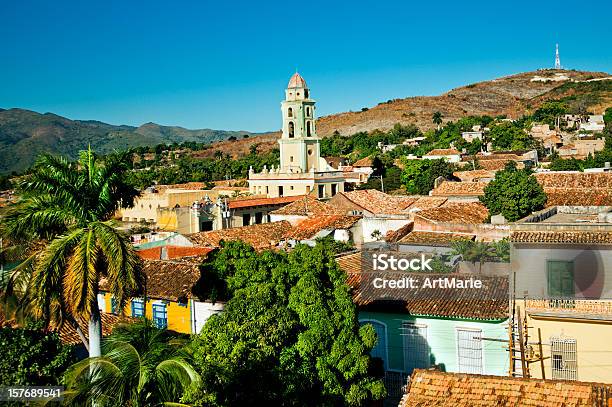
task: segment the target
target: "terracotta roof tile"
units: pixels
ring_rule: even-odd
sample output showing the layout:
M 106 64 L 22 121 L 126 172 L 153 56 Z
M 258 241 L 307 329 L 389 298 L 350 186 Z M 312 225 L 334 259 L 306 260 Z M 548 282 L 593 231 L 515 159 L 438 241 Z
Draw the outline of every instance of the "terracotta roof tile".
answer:
M 544 172 L 534 174 L 539 183 L 545 188 L 585 188 L 589 189 L 600 188 L 610 190 L 612 189 L 612 173 L 607 172 L 597 173 L 573 172 Z
M 304 196 L 289 196 L 287 197 L 263 198 L 237 199 L 228 201 L 228 205 L 230 209 L 249 208 L 249 207 L 266 206 L 284 204 L 288 204 L 299 200 Z
M 474 240 L 476 235 L 467 234 L 440 232 L 413 231 L 400 240 L 398 241 L 401 243 L 416 245 L 439 246 L 450 246 L 453 241 L 460 240 Z
M 562 243 L 585 244 L 612 244 L 612 232 L 600 232 L 578 231 L 516 231 L 511 233 L 510 240 L 516 243 Z
M 252 246 L 257 250 L 261 250 L 274 247 L 291 228 L 291 224 L 286 221 L 280 221 L 233 228 L 191 234 L 186 236 L 191 242 L 198 246 L 209 247 L 219 247 L 221 241 L 227 241 L 240 240 Z
M 349 229 L 363 217 L 359 216 L 339 215 L 318 215 L 303 220 L 290 230 L 286 232 L 284 237 L 289 239 L 302 240 L 311 239 L 320 232 L 324 230 Z
M 438 187 L 432 190 L 432 196 L 477 196 L 484 195 L 484 189 L 488 182 L 460 182 L 444 181 L 438 185 Z
M 372 167 L 373 163 L 373 161 L 371 157 L 366 157 L 359 160 L 352 164 L 352 167 Z
M 379 289 L 373 290 L 361 282 L 371 277 L 372 267 L 363 261 L 361 251 L 336 258 L 341 269 L 347 273 L 347 284 L 352 288 L 353 300 L 359 307 L 379 309 L 383 308 L 406 312 L 412 315 L 466 319 L 491 320 L 503 320 L 508 318 L 508 277 L 479 277 L 483 284 L 483 288 L 470 290 L 456 288 L 438 289 L 426 289 L 422 288 L 405 290 L 391 289 Z M 419 273 L 420 278 L 430 277 L 434 278 L 458 276 L 456 274 L 433 274 Z M 388 272 L 389 276 L 395 279 L 410 274 L 399 272 Z
M 281 215 L 289 215 L 306 216 L 330 214 L 341 214 L 341 211 L 326 203 L 318 200 L 314 197 L 310 196 L 306 196 L 272 212 L 270 214 Z
M 436 156 L 455 155 L 459 155 L 462 153 L 461 152 L 455 149 L 434 149 L 424 155 L 427 156 Z
M 201 261 L 193 258 L 189 260 L 144 260 L 144 272 L 146 276 L 146 291 L 147 297 L 165 299 L 176 302 L 185 300 L 194 296 L 192 290 L 199 279 L 201 274 L 199 267 Z M 100 280 L 100 291 L 109 291 L 108 283 L 106 279 Z M 143 293 L 134 293 L 134 295 L 140 295 Z
M 480 169 L 479 170 L 457 171 L 452 174 L 463 182 L 471 182 L 478 181 L 481 179 L 494 179 L 496 171 L 492 170 Z
M 612 385 L 608 384 L 573 381 L 547 380 L 540 379 L 441 372 L 432 370 L 415 369 L 407 385 L 407 390 L 398 407 L 453 407 L 457 406 L 464 407 L 472 406 L 477 407 L 553 406 L 566 407 L 607 406 L 607 401 L 602 399 L 601 394 L 612 392 Z
M 138 255 L 144 259 L 153 260 L 157 260 L 161 259 L 162 253 L 162 247 L 166 250 L 167 259 L 175 259 L 189 257 L 198 257 L 205 258 L 208 253 L 214 249 L 211 248 L 197 247 L 172 246 L 159 246 L 146 249 L 138 250 Z
M 503 170 L 508 162 L 514 160 L 506 159 L 486 159 L 478 158 L 479 160 L 478 162 L 481 169 L 495 171 L 499 170 Z M 524 164 L 521 162 L 517 162 L 517 168 L 524 168 Z
M 416 213 L 414 215 L 436 223 L 440 222 L 445 223 L 454 223 L 477 224 L 484 223 L 488 217 L 488 211 L 485 206 L 478 202 L 471 202 L 467 203 L 448 203 L 441 207 L 423 210 Z
M 393 243 L 400 241 L 403 237 L 410 233 L 413 229 L 414 223 L 412 222 L 407 223 L 407 224 L 396 230 L 387 232 L 384 239 L 386 242 Z
M 341 192 L 345 197 L 357 205 L 374 214 L 396 214 L 400 213 L 412 204 L 416 202 L 418 198 L 407 196 L 389 195 L 374 189 L 370 189 L 368 190 L 359 190 L 348 192 Z
M 544 190 L 547 196 L 546 207 L 557 206 L 575 205 L 578 206 L 612 206 L 612 189 L 596 188 L 592 189 L 588 188 L 553 188 L 545 187 Z
M 448 199 L 445 197 L 421 196 L 423 197 L 418 197 L 418 199 L 407 208 L 406 211 L 411 212 L 429 209 L 436 208 L 441 206 L 446 203 Z
M 134 319 L 130 317 L 116 315 L 108 313 L 101 313 L 102 327 L 102 333 L 103 337 L 110 335 L 115 327 L 121 323 L 129 323 L 134 321 Z M 58 331 L 61 342 L 67 345 L 78 345 L 82 343 L 82 341 L 76 329 L 71 325 L 65 322 Z M 77 322 L 86 339 L 88 338 L 88 321 L 81 317 Z

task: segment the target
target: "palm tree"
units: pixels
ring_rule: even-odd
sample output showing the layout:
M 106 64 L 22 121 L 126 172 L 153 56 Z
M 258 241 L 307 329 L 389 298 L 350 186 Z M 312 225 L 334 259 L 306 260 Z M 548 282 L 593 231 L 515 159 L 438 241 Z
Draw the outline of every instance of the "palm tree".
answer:
M 432 115 L 432 119 L 433 123 L 437 125 L 437 129 L 440 130 L 440 126 L 442 123 L 443 114 L 439 111 L 437 111 Z
M 75 364 L 68 369 L 64 377 L 67 389 L 66 397 L 70 405 L 90 405 L 93 401 L 98 406 L 131 406 L 181 405 L 177 402 L 189 386 L 199 383 L 200 378 L 190 363 L 191 356 L 182 349 L 184 342 L 175 338 L 168 331 L 155 328 L 150 321 L 145 320 L 133 324 L 117 326 L 111 335 L 104 342 L 104 355 L 98 358 L 89 358 Z
M 479 263 L 479 273 L 481 272 L 483 263 L 497 259 L 497 251 L 495 246 L 484 242 L 475 242 L 471 240 L 463 239 L 458 239 L 451 243 L 453 255 L 460 255 L 464 261 L 470 262 L 474 264 Z
M 90 149 L 81 153 L 77 163 L 45 154 L 40 158 L 31 173 L 19 182 L 20 201 L 8 210 L 3 220 L 0 235 L 31 248 L 27 256 L 11 274 L 5 292 L 19 293 L 21 309 L 43 318 L 48 325 L 61 326 L 65 321 L 76 325 L 76 319 L 83 318 L 89 321 L 89 341 L 78 331 L 91 357 L 100 356 L 102 331 L 101 320 L 97 300 L 99 279 L 106 278 L 113 296 L 122 310 L 129 295 L 141 289 L 143 282 L 142 264 L 127 235 L 115 229 L 112 217 L 120 206 L 131 206 L 138 193 L 124 179 L 131 160 L 130 153 L 115 154 L 102 162 Z

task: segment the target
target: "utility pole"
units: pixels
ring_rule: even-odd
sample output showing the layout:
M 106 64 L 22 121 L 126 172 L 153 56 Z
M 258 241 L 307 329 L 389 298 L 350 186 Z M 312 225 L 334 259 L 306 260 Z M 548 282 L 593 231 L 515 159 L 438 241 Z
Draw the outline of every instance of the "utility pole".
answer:
M 384 186 L 383 177 L 384 176 L 380 175 L 381 183 L 381 189 L 384 194 L 385 190 L 384 192 Z

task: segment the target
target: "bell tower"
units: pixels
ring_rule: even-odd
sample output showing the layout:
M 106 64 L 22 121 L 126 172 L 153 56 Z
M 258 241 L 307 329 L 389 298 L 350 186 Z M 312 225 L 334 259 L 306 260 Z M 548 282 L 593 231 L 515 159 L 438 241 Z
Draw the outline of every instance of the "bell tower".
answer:
M 315 101 L 310 98 L 310 91 L 304 79 L 297 72 L 291 77 L 285 92 L 285 99 L 281 104 L 281 110 L 283 119 L 282 136 L 278 141 L 280 146 L 280 162 L 281 170 L 285 172 L 306 172 L 323 170 L 320 166 L 320 139 L 316 136 L 315 117 Z

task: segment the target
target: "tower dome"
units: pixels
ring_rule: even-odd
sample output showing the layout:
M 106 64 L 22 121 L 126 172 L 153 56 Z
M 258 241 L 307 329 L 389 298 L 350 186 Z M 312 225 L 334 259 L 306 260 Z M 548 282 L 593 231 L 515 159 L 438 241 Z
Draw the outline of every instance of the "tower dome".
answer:
M 307 85 L 305 81 L 302 77 L 297 71 L 290 79 L 287 88 L 307 88 Z

